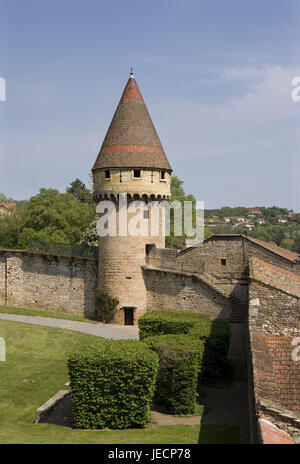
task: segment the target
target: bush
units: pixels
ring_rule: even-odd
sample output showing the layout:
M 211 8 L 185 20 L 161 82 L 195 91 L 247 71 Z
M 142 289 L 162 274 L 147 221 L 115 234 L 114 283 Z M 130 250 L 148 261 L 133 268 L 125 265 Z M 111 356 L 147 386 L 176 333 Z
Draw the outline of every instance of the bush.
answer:
M 205 346 L 203 360 L 203 369 L 199 381 L 201 380 L 205 382 L 213 383 L 222 380 L 226 374 L 227 370 L 227 358 L 230 342 L 230 329 L 228 324 L 226 321 L 216 320 L 211 322 L 209 329 L 198 324 L 191 328 L 188 335 L 191 337 L 205 341 Z
M 163 335 L 145 338 L 145 343 L 159 355 L 159 367 L 155 392 L 155 399 L 156 403 L 164 405 L 170 413 L 182 415 L 194 414 L 196 405 L 197 395 L 198 372 L 201 371 L 204 347 L 204 342 L 199 339 L 190 337 L 186 335 Z
M 230 330 L 227 321 L 221 320 L 212 320 L 206 315 L 181 310 L 177 311 L 163 310 L 154 311 L 143 316 L 139 319 L 140 339 L 143 340 L 149 336 L 168 334 L 186 334 L 193 338 L 201 340 L 205 343 L 203 367 L 199 374 L 199 378 L 198 383 L 202 380 L 206 382 L 212 383 L 220 381 L 226 373 L 227 369 L 227 357 L 230 341 Z
M 162 310 L 158 311 L 154 311 L 139 318 L 138 324 L 139 326 L 139 333 L 140 341 L 150 336 L 169 334 L 185 334 L 197 323 L 205 325 L 211 323 L 210 319 L 206 316 L 185 311 L 177 311 Z
M 98 316 L 100 321 L 103 322 L 108 323 L 112 321 L 113 321 L 115 314 L 117 310 L 117 306 L 119 303 L 119 301 L 111 296 L 111 295 L 104 291 L 96 293 L 96 302 L 99 307 L 98 310 Z
M 150 404 L 153 396 L 158 367 L 158 356 L 146 344 L 136 340 L 102 340 L 93 345 L 89 345 L 74 353 L 68 358 L 68 365 L 72 396 L 74 420 L 75 428 L 104 428 L 121 429 L 145 426 L 150 420 Z

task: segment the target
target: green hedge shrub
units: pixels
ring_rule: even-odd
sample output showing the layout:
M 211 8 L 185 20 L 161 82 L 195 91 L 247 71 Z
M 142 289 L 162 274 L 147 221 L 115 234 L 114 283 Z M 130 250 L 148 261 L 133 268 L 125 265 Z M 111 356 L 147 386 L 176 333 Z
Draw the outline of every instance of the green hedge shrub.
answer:
M 159 367 L 154 398 L 156 403 L 164 405 L 171 414 L 186 415 L 194 414 L 196 405 L 197 393 L 198 374 L 201 369 L 204 349 L 204 341 L 184 335 L 169 335 L 153 336 L 145 339 L 146 344 L 159 355 Z
M 190 336 L 205 341 L 205 346 L 203 364 L 203 369 L 199 373 L 199 382 L 202 380 L 206 382 L 212 383 L 220 381 L 226 373 L 227 367 L 227 357 L 230 341 L 230 331 L 228 323 L 223 320 L 211 320 L 208 315 L 179 310 L 174 311 L 168 310 L 154 311 L 143 316 L 139 319 L 140 339 L 142 340 L 149 336 L 168 334 L 186 334 Z
M 169 334 L 186 334 L 197 322 L 203 324 L 203 326 L 209 325 L 211 321 L 207 316 L 185 311 L 177 311 L 162 310 L 150 312 L 141 317 L 138 322 L 139 328 L 139 333 L 140 341 L 150 336 Z
M 112 322 L 116 313 L 119 302 L 116 298 L 113 298 L 110 294 L 105 291 L 99 291 L 101 292 L 97 292 L 96 296 L 97 314 L 98 319 L 102 322 L 107 323 Z
M 205 382 L 214 383 L 223 379 L 227 371 L 227 358 L 230 342 L 230 329 L 228 324 L 226 321 L 216 320 L 211 322 L 210 331 L 207 333 L 201 326 L 196 324 L 193 328 L 191 328 L 188 334 L 190 336 L 205 341 L 205 346 L 203 360 L 203 369 L 199 381 L 201 380 Z
M 150 420 L 150 405 L 154 391 L 159 361 L 156 353 L 150 350 L 146 344 L 136 340 L 112 340 L 102 339 L 95 344 L 87 346 L 69 356 L 68 363 L 69 374 L 72 391 L 72 399 L 75 428 L 104 428 L 121 429 L 145 426 Z

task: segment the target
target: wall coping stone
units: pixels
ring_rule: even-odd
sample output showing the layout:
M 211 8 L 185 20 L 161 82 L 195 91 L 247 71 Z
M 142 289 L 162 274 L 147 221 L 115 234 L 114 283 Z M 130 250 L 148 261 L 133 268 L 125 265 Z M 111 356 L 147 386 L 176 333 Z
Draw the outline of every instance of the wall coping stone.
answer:
M 258 401 L 258 406 L 262 406 L 267 411 L 276 413 L 283 417 L 288 419 L 292 419 L 295 423 L 300 425 L 300 413 L 288 409 L 279 404 L 275 403 L 274 402 L 264 398 L 260 398 Z
M 60 390 L 52 397 L 36 410 L 35 420 L 34 422 L 36 423 L 41 422 L 42 419 L 62 400 L 68 395 L 70 394 L 70 390 Z
M 259 422 L 259 426 L 261 438 L 263 444 L 294 444 L 294 442 L 289 434 L 279 428 L 274 424 L 272 422 L 262 418 L 260 418 L 258 422 Z
M 6 253 L 4 252 L 15 253 L 19 253 L 35 255 L 40 255 L 52 257 L 58 257 L 74 259 L 85 260 L 95 262 L 97 262 L 99 258 L 87 257 L 72 255 L 68 255 L 49 253 L 50 252 L 37 251 L 13 249 L 0 248 L 0 253 Z

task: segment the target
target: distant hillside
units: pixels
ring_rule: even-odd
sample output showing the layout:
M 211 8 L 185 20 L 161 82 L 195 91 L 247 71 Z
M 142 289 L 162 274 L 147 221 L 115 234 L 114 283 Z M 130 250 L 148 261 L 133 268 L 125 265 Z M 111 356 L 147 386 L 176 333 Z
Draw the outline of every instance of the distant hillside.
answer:
M 251 236 L 296 252 L 300 253 L 300 214 L 287 209 L 274 206 L 269 208 L 263 207 L 255 207 L 251 208 L 239 207 L 231 208 L 226 206 L 220 209 L 205 210 L 205 216 L 206 236 L 212 233 L 220 234 L 229 233 L 242 233 L 246 235 Z

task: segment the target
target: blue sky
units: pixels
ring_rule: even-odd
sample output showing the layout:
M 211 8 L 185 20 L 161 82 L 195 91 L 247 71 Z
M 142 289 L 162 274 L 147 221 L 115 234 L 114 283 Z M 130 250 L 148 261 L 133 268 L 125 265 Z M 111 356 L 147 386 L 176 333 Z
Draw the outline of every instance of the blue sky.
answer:
M 291 78 L 300 75 L 300 1 L 254 0 L 250 2 L 242 0 L 132 0 L 128 2 L 117 0 L 0 0 L 0 75 L 7 80 L 7 101 L 0 104 L 0 192 L 17 199 L 24 199 L 36 194 L 41 187 L 58 188 L 61 192 L 77 177 L 89 183 L 89 173 L 96 157 L 132 66 L 138 83 L 175 174 L 184 180 L 186 192 L 205 202 L 205 207 L 275 205 L 300 211 L 300 130 L 300 104 L 291 100 Z

